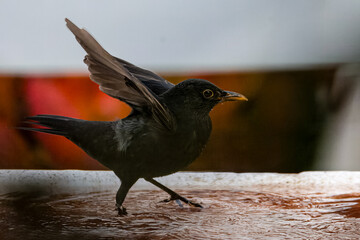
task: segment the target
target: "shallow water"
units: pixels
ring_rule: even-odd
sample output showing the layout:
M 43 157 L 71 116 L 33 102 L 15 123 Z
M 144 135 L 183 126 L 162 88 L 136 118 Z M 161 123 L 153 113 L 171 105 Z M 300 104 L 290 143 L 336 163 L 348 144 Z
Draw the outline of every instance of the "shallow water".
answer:
M 181 208 L 174 202 L 164 203 L 159 201 L 167 198 L 167 194 L 160 191 L 143 191 L 135 190 L 130 192 L 124 204 L 129 214 L 125 216 L 118 216 L 115 210 L 115 192 L 100 192 L 88 194 L 48 196 L 39 192 L 24 194 L 14 193 L 0 196 L 0 239 L 256 239 L 331 239 L 360 239 L 360 194 L 327 195 L 320 193 L 310 195 L 298 193 L 276 193 L 256 191 L 205 190 L 199 191 L 176 191 L 182 195 L 203 205 L 203 209 L 186 206 Z

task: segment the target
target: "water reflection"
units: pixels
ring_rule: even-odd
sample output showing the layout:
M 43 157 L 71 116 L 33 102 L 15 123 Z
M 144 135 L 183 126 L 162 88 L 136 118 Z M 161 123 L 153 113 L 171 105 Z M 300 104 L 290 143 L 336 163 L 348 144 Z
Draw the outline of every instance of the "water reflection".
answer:
M 2 239 L 41 238 L 64 239 L 99 239 L 103 238 L 122 239 L 236 239 L 273 238 L 312 238 L 316 239 L 337 238 L 359 238 L 360 218 L 360 194 L 347 194 L 331 196 L 320 193 L 309 195 L 301 194 L 276 193 L 253 191 L 207 190 L 197 191 L 183 191 L 178 192 L 186 196 L 193 196 L 192 200 L 200 202 L 205 208 L 201 209 L 185 206 L 181 209 L 175 202 L 167 203 L 160 203 L 167 195 L 159 191 L 131 191 L 125 202 L 129 215 L 124 217 L 118 217 L 115 209 L 114 192 L 103 192 L 79 195 L 69 195 L 45 196 L 40 193 L 3 195 L 0 199 L 0 235 Z

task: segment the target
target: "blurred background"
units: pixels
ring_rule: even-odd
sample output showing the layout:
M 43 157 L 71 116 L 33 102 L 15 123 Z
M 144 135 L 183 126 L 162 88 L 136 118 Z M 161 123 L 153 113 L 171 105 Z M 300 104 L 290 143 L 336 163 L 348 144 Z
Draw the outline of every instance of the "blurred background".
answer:
M 248 102 L 222 104 L 212 111 L 213 131 L 209 142 L 201 157 L 186 170 L 252 172 L 298 172 L 306 170 L 360 170 L 360 1 L 356 0 L 309 0 L 297 1 L 275 0 L 240 1 L 236 0 L 216 1 L 212 0 L 182 1 L 153 0 L 115 1 L 48 1 L 0 0 L 0 169 L 105 169 L 64 137 L 16 130 L 26 116 L 38 114 L 54 114 L 90 120 L 113 120 L 125 117 L 130 111 L 129 107 L 99 91 L 97 85 L 89 80 L 86 66 L 82 61 L 85 53 L 65 26 L 64 17 L 68 18 L 80 27 L 84 27 L 113 55 L 155 72 L 174 83 L 190 78 L 201 78 L 209 80 L 224 89 L 239 92 L 248 97 Z

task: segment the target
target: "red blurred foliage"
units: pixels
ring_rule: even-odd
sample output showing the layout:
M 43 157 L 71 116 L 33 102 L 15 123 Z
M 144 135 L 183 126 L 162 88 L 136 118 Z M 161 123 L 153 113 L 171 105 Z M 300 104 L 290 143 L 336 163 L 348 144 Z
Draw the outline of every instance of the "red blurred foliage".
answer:
M 13 126 L 18 120 L 21 114 L 21 101 L 19 97 L 20 96 L 21 82 L 16 80 L 11 77 L 0 77 L 0 164 L 1 168 L 11 168 L 28 167 L 32 164 L 31 157 L 31 151 L 26 141 Z
M 0 77 L 0 168 L 49 168 L 64 169 L 68 168 L 91 169 L 104 169 L 104 167 L 96 161 L 92 159 L 74 144 L 63 137 L 31 132 L 19 131 L 15 127 L 20 125 L 24 117 L 39 114 L 49 114 L 60 115 L 91 120 L 113 120 L 124 117 L 129 114 L 130 108 L 125 104 L 117 100 L 110 97 L 98 90 L 98 86 L 90 81 L 88 77 L 84 76 L 67 76 L 59 77 L 30 76 L 26 77 Z
M 26 80 L 25 95 L 28 106 L 28 115 L 47 114 L 59 115 L 90 120 L 113 120 L 119 117 L 122 118 L 129 114 L 129 107 L 117 100 L 110 97 L 98 90 L 98 86 L 90 81 L 88 77 L 78 77 L 71 76 L 67 77 L 46 78 L 36 77 L 31 77 Z M 53 167 L 58 168 L 104 169 L 104 167 L 96 161 L 92 159 L 74 144 L 65 138 L 58 136 L 52 136 L 47 134 L 35 133 L 36 137 L 49 152 L 54 163 Z
M 316 96 L 320 85 L 327 85 L 333 77 L 333 68 L 298 71 L 234 73 L 217 73 L 207 74 L 191 73 L 184 75 L 163 76 L 171 82 L 177 83 L 188 78 L 198 78 L 207 79 L 223 89 L 243 93 L 250 102 L 225 103 L 218 106 L 210 113 L 213 121 L 213 131 L 208 144 L 200 158 L 189 166 L 188 170 L 213 171 L 262 171 L 295 172 L 309 169 L 315 156 L 317 143 L 326 115 L 322 112 Z M 67 75 L 57 76 L 0 76 L 0 168 L 79 169 L 105 169 L 97 161 L 89 157 L 79 148 L 64 137 L 18 130 L 14 127 L 23 125 L 22 121 L 27 116 L 39 114 L 51 114 L 91 120 L 114 120 L 126 117 L 131 110 L 126 104 L 114 99 L 99 91 L 98 86 L 86 76 Z

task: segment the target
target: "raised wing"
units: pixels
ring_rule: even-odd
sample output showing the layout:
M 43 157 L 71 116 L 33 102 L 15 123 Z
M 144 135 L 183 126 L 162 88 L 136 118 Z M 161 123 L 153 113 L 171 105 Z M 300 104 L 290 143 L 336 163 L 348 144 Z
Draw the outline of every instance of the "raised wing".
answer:
M 161 104 L 155 96 L 138 77 L 142 77 L 145 81 L 152 81 L 147 76 L 158 80 L 162 78 L 149 71 L 141 69 L 120 59 L 117 59 L 111 55 L 84 29 L 80 29 L 68 19 L 65 19 L 67 26 L 74 35 L 80 44 L 87 53 L 84 60 L 87 65 L 90 72 L 90 79 L 100 85 L 99 86 L 100 90 L 112 97 L 117 98 L 127 103 L 132 107 L 151 110 L 150 111 L 155 120 L 162 126 L 169 130 L 173 130 L 175 126 L 175 122 L 171 113 L 165 105 Z M 126 63 L 127 67 L 123 64 Z
M 150 71 L 136 66 L 126 61 L 119 58 L 113 57 L 132 74 L 137 78 L 144 84 L 153 92 L 158 95 L 159 95 L 164 92 L 173 87 L 174 85 L 158 75 Z

